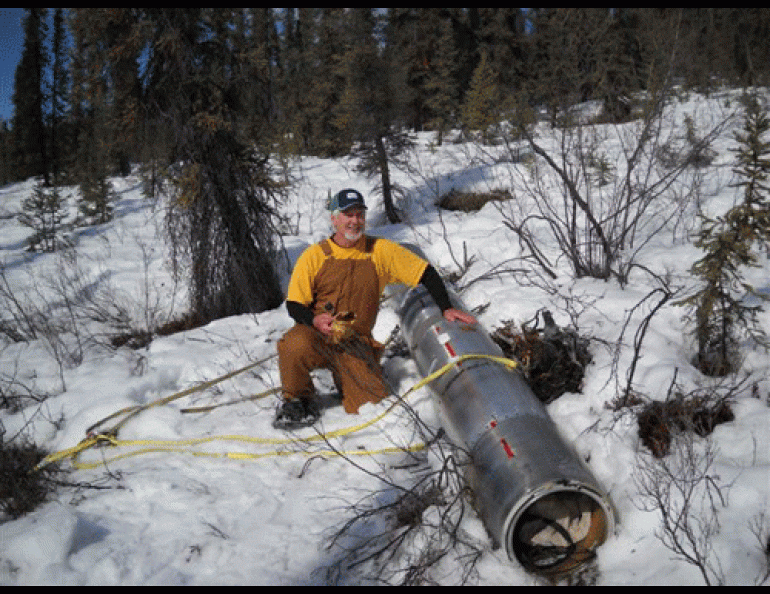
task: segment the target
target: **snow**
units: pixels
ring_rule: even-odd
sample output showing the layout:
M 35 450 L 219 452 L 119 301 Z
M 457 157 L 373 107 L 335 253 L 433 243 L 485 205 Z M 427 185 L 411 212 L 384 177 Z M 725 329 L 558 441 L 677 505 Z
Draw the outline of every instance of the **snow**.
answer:
M 338 407 L 327 408 L 318 430 L 335 434 L 331 439 L 297 443 L 297 437 L 317 435 L 311 428 L 290 436 L 270 427 L 277 396 L 252 397 L 279 385 L 274 345 L 291 323 L 283 305 L 274 311 L 219 320 L 200 328 L 154 339 L 145 349 L 111 349 L 89 343 L 57 351 L 42 338 L 4 345 L 0 353 L 0 380 L 49 397 L 18 412 L 0 411 L 4 439 L 22 434 L 52 453 L 79 445 L 91 425 L 126 407 L 147 407 L 120 429 L 120 439 L 137 441 L 137 447 L 90 448 L 79 460 L 92 466 L 72 469 L 72 481 L 105 488 L 63 489 L 28 516 L 0 524 L 0 584 L 9 585 L 321 585 L 341 552 L 328 546 L 331 534 L 350 518 L 352 504 L 405 477 L 398 468 L 407 455 L 385 449 L 414 443 L 414 427 L 389 399 L 351 416 Z M 369 198 L 372 233 L 418 245 L 437 268 L 456 272 L 466 252 L 471 258 L 462 298 L 469 307 L 486 306 L 478 319 L 490 330 L 512 319 L 521 324 L 546 305 L 565 327 L 578 317 L 581 333 L 592 337 L 593 361 L 580 394 L 566 394 L 547 407 L 552 418 L 606 488 L 619 514 L 615 532 L 597 552 L 596 585 L 702 585 L 699 569 L 673 554 L 660 540 L 660 514 L 642 508 L 635 472 L 644 453 L 632 415 L 610 410 L 631 361 L 633 335 L 654 302 L 634 311 L 654 287 L 648 276 L 632 275 L 628 284 L 573 278 L 560 262 L 557 294 L 531 284 L 519 284 L 513 275 L 489 275 L 518 254 L 518 245 L 493 205 L 473 214 L 438 212 L 433 201 L 448 189 L 487 190 L 511 184 L 510 164 L 483 160 L 465 145 L 432 146 L 430 135 L 424 135 L 412 161 L 419 173 L 393 172 L 396 182 L 410 191 L 401 205 L 408 217 L 403 224 L 387 225 L 372 181 L 356 175 L 349 161 L 306 158 L 292 164 L 295 184 L 283 209 L 292 227 L 283 240 L 287 259 L 278 264 L 287 283 L 287 266 L 304 248 L 329 232 L 323 204 L 329 192 L 355 186 Z M 10 288 L 42 305 L 57 303 L 48 280 L 63 270 L 103 291 L 129 312 L 137 327 L 184 312 L 186 287 L 171 277 L 162 231 L 164 201 L 144 198 L 138 178 L 113 179 L 118 198 L 113 222 L 74 231 L 76 259 L 25 251 L 29 232 L 15 218 L 33 181 L 0 188 L 0 256 Z M 726 585 L 759 584 L 768 564 L 753 528 L 767 515 L 770 492 L 770 409 L 767 353 L 747 347 L 742 373 L 751 378 L 734 398 L 735 420 L 719 426 L 707 440 L 717 454 L 711 471 L 725 502 L 718 506 L 719 527 L 709 543 Z M 651 319 L 634 379 L 635 389 L 653 399 L 663 399 L 673 379 L 688 388 L 711 385 L 688 364 L 693 349 L 683 309 L 669 302 Z M 682 229 L 657 233 L 638 256 L 658 274 L 686 283 L 697 252 Z M 489 543 L 478 517 L 467 517 L 462 528 L 484 548 L 473 582 L 482 585 L 535 585 L 539 581 Z M 730 184 L 732 133 L 727 127 L 714 144 L 717 165 L 703 172 L 703 207 L 710 212 L 722 211 L 736 199 Z M 692 113 L 696 123 L 722 115 L 725 98 L 694 98 L 675 105 L 674 116 Z M 385 373 L 401 395 L 422 379 L 409 358 L 387 360 Z M 257 362 L 256 367 L 204 390 L 153 407 L 157 401 Z M 429 391 L 421 389 L 408 394 L 409 402 L 428 424 L 437 423 Z M 454 585 L 461 578 L 461 560 L 440 563 L 433 577 L 442 585 Z M 390 303 L 385 302 L 375 332 L 384 341 L 399 322 Z M 770 264 L 763 254 L 756 269 L 746 272 L 757 288 L 767 291 Z M 207 412 L 184 412 L 188 407 L 224 404 Z M 364 583 L 355 571 L 341 580 L 347 584 Z M 347 458 L 329 454 L 331 449 L 359 454 Z M 770 332 L 770 316 L 762 313 L 764 328 Z

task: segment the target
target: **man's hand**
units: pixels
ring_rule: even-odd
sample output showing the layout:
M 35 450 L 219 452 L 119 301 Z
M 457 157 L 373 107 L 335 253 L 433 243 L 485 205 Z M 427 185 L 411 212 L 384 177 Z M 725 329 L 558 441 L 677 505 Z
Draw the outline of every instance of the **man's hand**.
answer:
M 443 312 L 443 315 L 446 320 L 451 322 L 456 321 L 467 324 L 475 324 L 477 321 L 475 317 L 469 314 L 459 310 L 453 308 L 449 308 Z
M 329 313 L 324 312 L 314 317 L 313 322 L 313 326 L 320 332 L 324 335 L 330 336 L 332 332 L 332 328 L 335 318 Z

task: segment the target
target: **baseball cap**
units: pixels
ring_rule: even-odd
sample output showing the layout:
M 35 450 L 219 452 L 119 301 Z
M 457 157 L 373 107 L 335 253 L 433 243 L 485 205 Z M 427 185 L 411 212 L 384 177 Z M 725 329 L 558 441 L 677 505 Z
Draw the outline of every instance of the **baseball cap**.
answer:
M 330 209 L 332 212 L 337 211 L 344 211 L 353 207 L 367 208 L 364 202 L 364 198 L 359 191 L 352 189 L 344 189 L 336 194 L 330 201 Z

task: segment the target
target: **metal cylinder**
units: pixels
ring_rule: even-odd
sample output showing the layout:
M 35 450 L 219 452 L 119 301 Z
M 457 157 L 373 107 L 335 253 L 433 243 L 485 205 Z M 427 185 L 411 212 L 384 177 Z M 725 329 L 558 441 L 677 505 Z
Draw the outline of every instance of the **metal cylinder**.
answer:
M 517 560 L 529 571 L 552 574 L 568 572 L 585 564 L 614 529 L 615 515 L 608 497 L 560 434 L 545 408 L 518 371 L 486 357 L 503 357 L 503 352 L 479 323 L 471 326 L 447 322 L 423 286 L 395 293 L 403 334 L 420 373 L 427 377 L 452 362 L 458 362 L 428 384 L 435 396 L 443 428 L 455 444 L 468 454 L 470 464 L 467 479 L 475 497 L 475 504 L 482 520 L 496 544 L 503 546 L 511 560 Z M 458 297 L 450 291 L 450 297 L 457 309 L 466 309 Z M 459 362 L 465 355 L 482 356 Z

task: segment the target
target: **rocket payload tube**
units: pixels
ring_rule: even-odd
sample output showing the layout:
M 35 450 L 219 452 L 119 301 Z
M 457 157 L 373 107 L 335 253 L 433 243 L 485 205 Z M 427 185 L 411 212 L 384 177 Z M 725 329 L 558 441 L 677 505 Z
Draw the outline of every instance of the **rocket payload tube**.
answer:
M 464 360 L 430 382 L 444 429 L 451 440 L 469 455 L 468 483 L 474 493 L 477 510 L 495 543 L 504 547 L 510 559 L 519 561 L 530 572 L 556 574 L 574 570 L 593 558 L 595 550 L 614 530 L 615 514 L 608 497 L 571 448 L 563 440 L 541 401 L 536 397 L 519 372 L 484 357 Z M 503 357 L 503 352 L 479 323 L 472 326 L 447 322 L 425 288 L 419 285 L 394 294 L 405 340 L 423 378 L 465 355 Z M 450 291 L 450 297 L 457 309 L 465 309 L 458 297 Z M 406 245 L 410 249 L 422 256 L 418 248 Z

